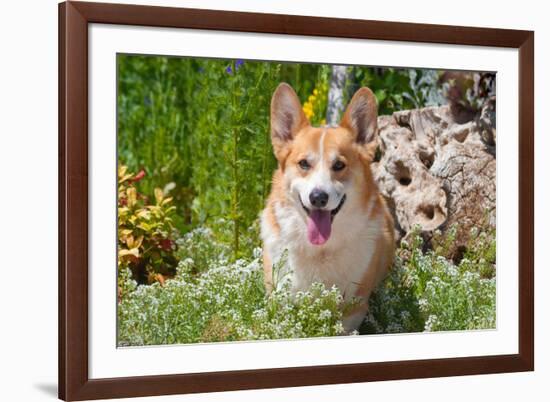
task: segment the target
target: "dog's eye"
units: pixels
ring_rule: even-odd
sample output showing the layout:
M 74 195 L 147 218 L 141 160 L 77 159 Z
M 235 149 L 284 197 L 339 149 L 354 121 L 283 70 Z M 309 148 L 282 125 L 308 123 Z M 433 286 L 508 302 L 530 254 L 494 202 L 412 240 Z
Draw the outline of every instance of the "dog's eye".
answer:
M 298 164 L 299 165 L 301 169 L 305 170 L 309 170 L 310 166 L 311 167 L 309 163 L 306 159 L 303 159 L 299 161 Z
M 346 166 L 345 163 L 339 160 L 333 164 L 332 169 L 335 171 L 339 171 L 343 170 Z

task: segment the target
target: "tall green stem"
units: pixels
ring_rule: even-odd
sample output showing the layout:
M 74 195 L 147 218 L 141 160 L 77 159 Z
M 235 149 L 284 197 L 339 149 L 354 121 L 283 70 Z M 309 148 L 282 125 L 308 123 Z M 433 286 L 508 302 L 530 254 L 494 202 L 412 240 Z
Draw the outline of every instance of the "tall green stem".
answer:
M 232 206 L 233 232 L 233 252 L 235 261 L 238 257 L 239 253 L 239 210 L 238 212 L 239 194 L 238 155 L 238 145 L 239 135 L 237 127 L 238 122 L 235 118 L 237 112 L 236 91 L 236 83 L 237 77 L 235 76 L 231 79 L 233 83 L 232 88 L 232 133 L 233 139 L 232 162 L 233 183 Z M 235 75 L 236 73 L 235 63 L 232 61 L 232 68 Z

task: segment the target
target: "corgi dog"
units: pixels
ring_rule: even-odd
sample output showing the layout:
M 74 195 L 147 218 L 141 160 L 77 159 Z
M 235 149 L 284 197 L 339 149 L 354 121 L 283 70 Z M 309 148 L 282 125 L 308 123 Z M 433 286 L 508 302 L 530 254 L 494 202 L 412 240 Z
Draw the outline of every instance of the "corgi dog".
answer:
M 274 266 L 282 271 L 276 275 L 289 279 L 292 292 L 305 291 L 315 282 L 320 282 L 329 287 L 336 285 L 346 300 L 356 299 L 359 303 L 343 320 L 344 329 L 349 332 L 358 328 L 367 313 L 369 296 L 378 283 L 385 277 L 393 261 L 394 243 L 394 227 L 392 218 L 372 176 L 370 165 L 376 148 L 377 124 L 377 103 L 372 91 L 365 87 L 356 92 L 346 110 L 338 127 L 313 127 L 305 115 L 298 97 L 290 85 L 282 82 L 274 92 L 271 103 L 271 140 L 278 167 L 274 173 L 270 195 L 261 214 L 261 233 L 263 244 L 263 260 L 265 285 L 269 292 L 276 285 Z

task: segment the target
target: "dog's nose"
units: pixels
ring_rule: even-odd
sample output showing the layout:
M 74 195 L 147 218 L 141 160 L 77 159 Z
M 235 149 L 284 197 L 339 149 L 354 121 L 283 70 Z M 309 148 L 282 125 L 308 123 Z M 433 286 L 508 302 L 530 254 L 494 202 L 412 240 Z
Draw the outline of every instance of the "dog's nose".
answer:
M 315 189 L 310 193 L 309 198 L 310 202 L 314 207 L 319 208 L 325 207 L 327 205 L 329 196 L 326 192 L 318 189 Z

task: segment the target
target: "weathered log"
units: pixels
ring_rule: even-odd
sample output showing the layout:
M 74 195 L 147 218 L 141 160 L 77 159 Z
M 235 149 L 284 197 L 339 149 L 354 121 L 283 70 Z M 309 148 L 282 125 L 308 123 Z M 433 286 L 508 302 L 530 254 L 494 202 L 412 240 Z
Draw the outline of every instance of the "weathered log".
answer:
M 373 162 L 373 172 L 381 192 L 387 200 L 394 215 L 398 239 L 407 234 L 417 225 L 427 233 L 439 228 L 443 230 L 457 223 L 458 234 L 457 239 L 465 238 L 472 226 L 489 225 L 494 226 L 496 218 L 496 154 L 495 149 L 496 135 L 494 115 L 495 105 L 492 98 L 475 119 L 464 123 L 455 122 L 449 106 L 434 107 L 396 112 L 390 116 L 382 116 L 378 118 L 380 160 Z

